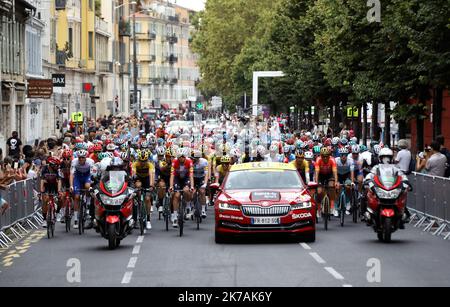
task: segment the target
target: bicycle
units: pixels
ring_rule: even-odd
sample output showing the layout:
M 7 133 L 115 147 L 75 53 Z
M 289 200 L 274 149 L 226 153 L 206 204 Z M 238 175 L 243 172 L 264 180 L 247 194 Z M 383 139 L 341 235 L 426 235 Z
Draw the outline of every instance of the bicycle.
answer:
M 66 233 L 70 232 L 71 230 L 71 220 L 73 216 L 73 207 L 71 195 L 69 190 L 66 190 L 65 192 L 64 201 L 63 199 L 65 211 L 64 214 L 64 219 L 66 226 L 65 224 L 66 229 Z
M 85 189 L 81 189 L 80 192 L 81 192 L 80 196 L 79 207 L 79 220 L 78 218 L 79 226 L 79 235 L 85 234 L 84 233 L 85 227 L 85 223 L 87 219 L 87 195 L 90 191 Z
M 54 232 L 56 221 L 56 203 L 58 195 L 54 194 L 48 193 L 48 198 L 49 196 L 48 202 L 48 206 L 46 219 L 47 225 L 47 233 L 48 239 L 53 238 L 54 236 Z
M 330 187 L 327 185 L 318 184 L 323 188 L 324 191 L 322 192 L 323 196 L 320 202 L 320 209 L 322 214 L 322 218 L 324 222 L 324 228 L 327 232 L 328 228 L 328 222 L 331 221 L 331 214 L 330 199 L 328 195 Z
M 352 185 L 341 184 L 341 191 L 338 202 L 338 205 L 340 224 L 342 228 L 344 225 L 345 218 L 346 212 L 346 206 L 349 199 L 347 195 L 347 189 L 350 188 L 350 202 L 354 201 L 353 200 L 353 182 Z
M 197 230 L 199 230 L 200 224 L 202 222 L 201 209 L 201 205 L 199 199 L 199 191 L 196 187 L 193 198 L 194 206 L 194 213 L 191 218 L 193 221 L 195 217 L 195 219 L 197 226 Z
M 166 226 L 166 231 L 169 231 L 169 221 L 171 216 L 170 201 L 171 197 L 172 199 L 172 195 L 168 192 L 166 192 L 165 196 L 163 199 L 163 215 Z
M 142 234 L 143 236 L 146 225 L 147 219 L 147 209 L 145 203 L 145 198 L 147 193 L 152 191 L 150 190 L 152 189 L 140 188 L 138 191 L 137 199 L 138 207 L 137 214 L 138 214 L 137 219 L 139 222 L 141 236 Z

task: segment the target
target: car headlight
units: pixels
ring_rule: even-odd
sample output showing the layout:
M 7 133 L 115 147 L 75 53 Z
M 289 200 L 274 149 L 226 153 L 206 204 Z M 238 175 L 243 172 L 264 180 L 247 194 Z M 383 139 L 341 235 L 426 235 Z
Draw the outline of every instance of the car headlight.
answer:
M 383 199 L 394 199 L 398 198 L 401 192 L 401 189 L 396 189 L 391 191 L 387 191 L 381 188 L 377 187 L 375 187 L 375 192 L 378 198 Z
M 122 204 L 125 200 L 126 199 L 126 195 L 123 195 L 115 198 L 109 197 L 103 194 L 101 194 L 100 197 L 101 200 L 104 205 L 121 206 Z
M 237 205 L 233 205 L 226 203 L 219 203 L 219 209 L 225 210 L 240 211 L 241 211 L 241 206 Z
M 296 204 L 292 205 L 291 206 L 291 210 L 306 209 L 308 209 L 312 207 L 312 206 L 311 202 L 303 202 L 299 203 Z

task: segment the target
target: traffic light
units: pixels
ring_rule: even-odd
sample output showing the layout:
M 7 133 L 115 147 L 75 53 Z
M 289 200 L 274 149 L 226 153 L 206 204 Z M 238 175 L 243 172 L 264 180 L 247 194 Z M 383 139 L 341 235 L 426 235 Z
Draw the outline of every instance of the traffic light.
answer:
M 198 110 L 202 110 L 203 108 L 203 104 L 200 102 L 196 104 L 198 105 L 196 106 Z

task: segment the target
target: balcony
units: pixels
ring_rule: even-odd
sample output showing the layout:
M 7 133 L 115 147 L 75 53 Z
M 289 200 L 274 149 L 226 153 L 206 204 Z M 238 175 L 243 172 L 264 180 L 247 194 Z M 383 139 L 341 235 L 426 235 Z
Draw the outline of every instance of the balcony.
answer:
M 149 31 L 148 36 L 150 40 L 155 40 L 156 38 L 156 33 L 150 32 Z
M 64 66 L 66 65 L 66 61 L 67 57 L 66 52 L 64 51 L 57 50 L 56 53 L 56 64 L 60 66 Z
M 119 36 L 126 36 L 130 37 L 131 35 L 131 29 L 130 22 L 128 21 L 123 21 L 123 20 L 119 22 Z
M 170 85 L 173 85 L 178 83 L 178 79 L 176 78 L 171 78 L 169 81 Z
M 137 80 L 139 84 L 150 84 L 152 80 L 150 78 L 144 77 L 138 77 Z
M 174 34 L 168 34 L 170 35 L 166 35 L 165 40 L 167 42 L 169 42 L 169 44 L 174 44 L 178 43 L 178 37 Z
M 95 19 L 95 28 L 96 32 L 99 32 L 104 35 L 109 36 L 110 36 L 108 28 L 108 23 L 102 19 L 96 16 Z
M 180 20 L 179 15 L 174 15 L 176 16 L 167 16 L 167 18 L 169 21 L 178 23 Z
M 169 62 L 171 64 L 177 63 L 178 61 L 178 57 L 173 54 L 171 54 L 165 57 L 165 62 Z
M 120 65 L 119 73 L 122 74 L 129 74 L 127 75 L 131 74 L 131 65 L 129 63 L 125 63 Z
M 65 10 L 66 8 L 66 4 L 67 0 L 55 0 L 55 10 Z
M 152 78 L 152 84 L 157 85 L 159 85 L 161 83 L 161 79 L 159 78 Z
M 98 64 L 98 70 L 100 74 L 111 73 L 113 73 L 113 62 L 103 61 L 99 61 Z
M 138 54 L 137 57 L 138 61 L 141 62 L 155 62 L 156 60 L 156 56 L 154 55 L 148 55 L 142 54 Z

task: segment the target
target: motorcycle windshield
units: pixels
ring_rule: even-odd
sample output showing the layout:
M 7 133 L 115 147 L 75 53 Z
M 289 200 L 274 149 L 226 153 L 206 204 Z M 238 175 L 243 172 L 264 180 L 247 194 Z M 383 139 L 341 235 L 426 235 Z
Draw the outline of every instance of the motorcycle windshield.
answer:
M 386 167 L 380 166 L 379 171 L 379 176 L 378 176 L 380 181 L 383 185 L 385 187 L 389 189 L 390 188 L 396 183 L 397 179 L 397 173 L 396 173 L 394 168 L 390 167 Z
M 109 193 L 114 195 L 115 194 L 119 193 L 121 191 L 125 184 L 126 178 L 126 172 L 122 171 L 108 171 L 103 174 L 101 180 L 102 181 L 104 186 Z

